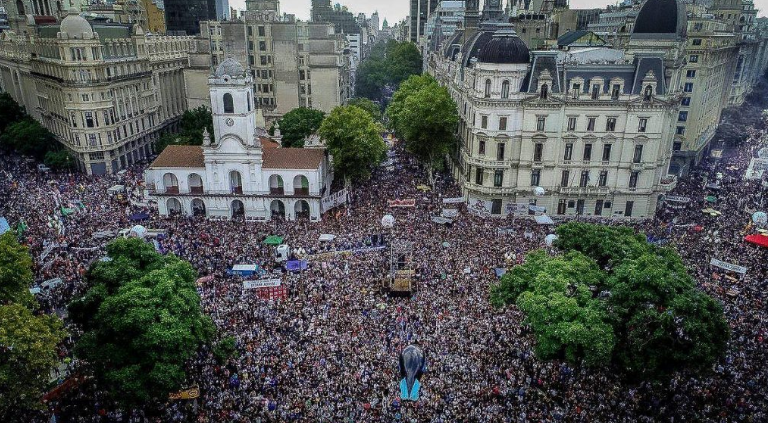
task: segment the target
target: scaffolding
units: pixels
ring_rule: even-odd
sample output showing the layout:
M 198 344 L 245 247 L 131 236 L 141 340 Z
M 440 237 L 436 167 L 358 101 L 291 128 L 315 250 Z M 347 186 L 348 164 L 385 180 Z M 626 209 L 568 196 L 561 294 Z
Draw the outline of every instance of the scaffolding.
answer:
M 393 240 L 390 244 L 390 270 L 388 279 L 385 283 L 385 288 L 394 293 L 411 293 L 414 289 L 414 281 L 415 273 L 413 257 L 413 243 L 402 240 Z

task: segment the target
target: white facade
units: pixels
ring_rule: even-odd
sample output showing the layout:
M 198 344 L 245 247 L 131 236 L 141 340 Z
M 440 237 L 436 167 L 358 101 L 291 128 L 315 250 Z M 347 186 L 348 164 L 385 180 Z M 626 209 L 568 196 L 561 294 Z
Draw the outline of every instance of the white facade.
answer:
M 227 218 L 241 216 L 249 220 L 268 220 L 277 215 L 292 220 L 303 216 L 314 221 L 321 220 L 321 198 L 327 194 L 332 182 L 329 161 L 324 149 L 281 148 L 271 140 L 259 137 L 255 124 L 256 114 L 251 91 L 252 81 L 241 65 L 232 59 L 226 59 L 209 80 L 215 135 L 214 143 L 206 133 L 203 146 L 169 146 L 147 170 L 145 176 L 151 195 L 157 202 L 161 216 L 175 212 L 188 215 L 203 215 L 214 218 Z

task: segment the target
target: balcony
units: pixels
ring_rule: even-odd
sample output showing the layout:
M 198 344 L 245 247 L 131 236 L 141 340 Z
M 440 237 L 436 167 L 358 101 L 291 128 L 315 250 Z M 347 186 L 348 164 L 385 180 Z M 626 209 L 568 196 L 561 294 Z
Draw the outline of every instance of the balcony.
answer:
M 492 195 L 512 195 L 516 192 L 514 188 L 506 187 L 501 187 L 487 186 L 469 182 L 465 182 L 463 186 L 467 189 L 478 193 Z
M 231 187 L 231 193 L 234 194 L 242 195 L 243 194 L 243 190 L 242 186 Z
M 204 192 L 203 186 L 193 186 L 191 187 L 190 188 L 190 193 L 193 194 L 203 194 Z
M 270 195 L 284 195 L 284 188 L 282 187 L 270 187 Z
M 308 196 L 309 194 L 309 188 L 294 188 L 294 195 Z
M 177 186 L 172 186 L 170 187 L 166 187 L 165 192 L 165 194 L 179 194 L 179 187 Z
M 665 191 L 669 192 L 675 189 L 677 184 L 677 176 L 673 175 L 668 175 L 661 179 L 659 183 L 660 188 Z

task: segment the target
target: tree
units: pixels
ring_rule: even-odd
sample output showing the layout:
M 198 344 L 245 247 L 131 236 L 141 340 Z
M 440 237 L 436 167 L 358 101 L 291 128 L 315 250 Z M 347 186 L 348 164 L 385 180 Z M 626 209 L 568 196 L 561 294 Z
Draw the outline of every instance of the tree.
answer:
M 430 184 L 434 186 L 434 177 L 433 170 L 455 144 L 455 130 L 458 119 L 456 105 L 446 88 L 439 85 L 435 80 L 428 76 L 412 76 L 396 93 L 390 106 L 390 118 L 396 127 L 396 132 L 405 139 L 406 148 L 418 158 L 425 166 L 427 170 Z
M 369 113 L 375 122 L 379 122 L 381 119 L 381 109 L 377 104 L 370 100 L 366 98 L 361 97 L 357 97 L 348 101 L 347 105 L 359 107 Z
M 371 168 L 383 159 L 386 152 L 386 146 L 380 134 L 381 129 L 366 111 L 356 106 L 341 106 L 333 109 L 323 122 L 319 131 L 320 136 L 324 139 L 329 152 L 333 157 L 333 163 L 334 171 L 343 178 L 348 185 L 352 181 L 370 178 Z
M 24 118 L 26 114 L 23 108 L 18 105 L 13 99 L 10 94 L 6 93 L 0 93 L 0 116 L 3 116 L 0 120 L 0 135 L 4 132 L 7 126 Z
M 315 133 L 320 127 L 323 121 L 325 114 L 321 111 L 304 107 L 300 107 L 292 110 L 284 115 L 279 122 L 279 126 L 282 137 L 282 147 L 303 147 L 306 138 Z
M 21 120 L 8 125 L 0 137 L 0 144 L 14 150 L 23 155 L 30 155 L 40 159 L 43 158 L 46 152 L 56 147 L 56 142 L 52 133 L 32 118 L 27 116 Z
M 415 44 L 408 42 L 398 42 L 391 39 L 386 42 L 378 42 L 373 48 L 368 58 L 362 62 L 358 68 L 355 84 L 355 91 L 358 96 L 368 98 L 372 100 L 378 100 L 382 98 L 385 87 L 390 86 L 396 87 L 412 75 L 422 74 L 422 58 Z
M 63 149 L 58 151 L 49 151 L 45 154 L 44 159 L 44 164 L 52 169 L 61 171 L 62 170 L 73 170 L 76 166 L 76 161 L 67 150 Z
M 422 56 L 415 44 L 410 42 L 397 42 L 388 44 L 387 49 L 387 72 L 389 76 L 391 84 L 398 85 L 403 81 L 407 80 L 412 75 L 418 75 L 422 73 Z
M 41 409 L 42 405 L 40 400 L 44 389 L 48 383 L 51 371 L 58 362 L 57 346 L 65 337 L 61 320 L 53 316 L 43 315 L 35 315 L 27 308 L 19 304 L 0 305 L 0 420 L 4 422 L 24 422 L 28 420 L 24 417 L 29 410 Z
M 649 244 L 642 235 L 637 235 L 630 228 L 601 226 L 579 223 L 568 223 L 557 228 L 558 240 L 555 244 L 564 254 L 553 258 L 541 251 L 530 253 L 524 264 L 512 268 L 491 291 L 491 302 L 499 308 L 515 302 L 526 314 L 526 321 L 533 328 L 537 341 L 536 352 L 543 358 L 561 357 L 573 362 L 583 360 L 587 365 L 596 366 L 612 363 L 629 376 L 644 379 L 664 378 L 679 370 L 703 371 L 724 354 L 729 336 L 729 329 L 720 304 L 697 289 L 676 251 Z
M 0 304 L 17 303 L 26 306 L 30 306 L 34 303 L 34 299 L 28 290 L 34 281 L 34 276 L 32 272 L 33 264 L 32 258 L 27 247 L 20 244 L 10 231 L 0 236 Z
M 214 138 L 212 114 L 210 110 L 203 105 L 197 108 L 185 111 L 180 120 L 180 130 L 176 133 L 166 133 L 161 136 L 155 144 L 154 148 L 157 153 L 161 152 L 169 145 L 202 145 L 203 141 L 203 133 L 206 128 L 211 137 Z
M 181 388 L 185 378 L 185 362 L 196 353 L 199 347 L 210 342 L 215 331 L 212 321 L 202 313 L 199 296 L 195 287 L 196 273 L 189 263 L 172 256 L 163 256 L 157 253 L 150 244 L 138 239 L 120 239 L 108 245 L 107 250 L 111 261 L 97 263 L 88 271 L 87 280 L 92 286 L 85 295 L 72 303 L 69 308 L 72 319 L 85 330 L 76 345 L 75 353 L 91 365 L 98 382 L 119 402 L 127 406 L 157 405 L 165 401 L 168 394 Z

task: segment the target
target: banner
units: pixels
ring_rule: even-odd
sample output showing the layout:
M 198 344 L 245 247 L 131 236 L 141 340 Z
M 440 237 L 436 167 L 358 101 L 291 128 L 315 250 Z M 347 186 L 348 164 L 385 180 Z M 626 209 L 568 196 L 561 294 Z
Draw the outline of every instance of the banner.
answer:
M 415 199 L 405 199 L 401 200 L 388 200 L 389 207 L 415 207 L 416 201 Z
M 465 201 L 464 197 L 455 197 L 451 198 L 444 198 L 443 201 L 444 204 L 457 204 L 464 203 Z
M 169 400 L 182 400 L 195 399 L 200 396 L 200 388 L 196 385 L 174 393 L 169 394 Z
M 443 209 L 441 212 L 441 216 L 447 218 L 454 218 L 458 217 L 459 213 L 459 209 Z
M 276 287 L 281 286 L 281 278 L 271 278 L 270 279 L 266 279 L 246 281 L 243 282 L 243 289 L 255 289 L 269 287 Z
M 546 207 L 539 206 L 533 205 L 529 205 L 528 208 L 529 211 L 536 213 L 546 213 Z
M 689 197 L 670 195 L 669 195 L 665 197 L 665 200 L 670 202 L 687 203 L 691 201 Z
M 348 190 L 345 188 L 341 190 L 326 197 L 322 198 L 321 203 L 321 208 L 323 213 L 334 208 L 347 203 L 348 199 Z
M 452 224 L 453 220 L 452 219 L 439 216 L 431 216 L 431 221 L 437 224 Z
M 736 273 L 745 274 L 748 268 L 741 266 L 734 264 L 726 262 L 713 258 L 712 258 L 709 264 Z
M 261 288 L 256 291 L 257 295 L 260 299 L 269 301 L 278 300 L 278 299 L 283 300 L 287 298 L 287 290 L 285 286 L 278 286 L 276 287 L 271 287 Z
M 508 203 L 505 207 L 505 214 L 527 214 L 529 205 L 526 203 Z
M 286 261 L 286 270 L 291 271 L 297 271 L 306 270 L 308 266 L 307 261 L 303 260 L 294 260 L 290 261 Z

